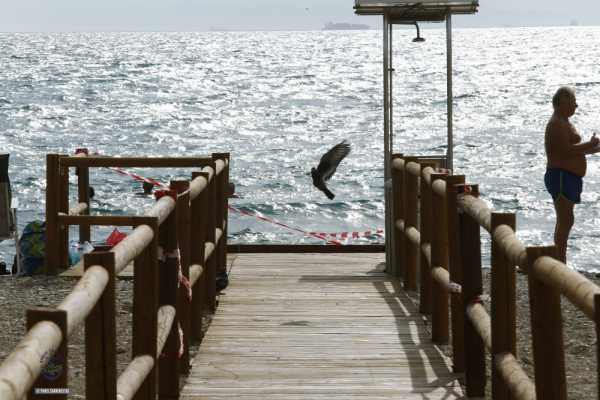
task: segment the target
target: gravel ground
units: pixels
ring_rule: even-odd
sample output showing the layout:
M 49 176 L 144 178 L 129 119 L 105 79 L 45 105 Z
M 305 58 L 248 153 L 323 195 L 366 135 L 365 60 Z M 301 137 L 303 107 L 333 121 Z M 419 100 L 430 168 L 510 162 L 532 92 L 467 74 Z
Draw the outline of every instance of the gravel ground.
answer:
M 0 320 L 0 362 L 4 361 L 13 350 L 25 331 L 25 310 L 30 307 L 56 307 L 69 293 L 78 280 L 73 278 L 45 277 L 41 276 L 14 278 L 10 276 L 0 276 L 0 301 L 2 312 Z M 131 333 L 133 290 L 133 280 L 118 280 L 116 289 L 117 297 L 116 301 L 117 323 L 117 363 L 118 375 L 122 372 L 131 360 Z M 68 357 L 69 365 L 69 377 L 70 399 L 85 399 L 85 356 L 84 329 L 83 324 L 69 339 Z M 195 352 L 198 346 L 191 346 L 191 353 Z
M 596 334 L 594 323 L 584 314 L 563 297 L 561 302 L 562 306 L 563 330 L 568 398 L 581 400 L 586 399 L 596 399 L 597 393 L 596 383 L 597 379 Z M 530 319 L 527 275 L 517 272 L 517 312 L 517 357 L 520 361 L 522 367 L 534 383 L 534 371 Z M 490 300 L 485 298 L 485 294 L 491 293 L 491 272 L 488 268 L 483 270 L 484 300 L 485 307 L 490 313 Z M 488 352 L 486 367 L 487 380 L 486 391 L 486 399 L 491 399 L 491 358 Z M 600 278 L 588 273 L 587 278 L 600 287 Z M 441 346 L 443 350 L 449 358 L 452 354 L 450 346 Z
M 2 317 L 0 321 L 0 362 L 4 360 L 16 346 L 25 329 L 25 308 L 37 306 L 55 307 L 63 300 L 75 284 L 77 280 L 54 277 L 41 277 L 13 278 L 9 276 L 0 276 L 0 302 L 2 309 Z M 564 330 L 569 398 L 576 399 L 595 399 L 597 391 L 596 386 L 596 336 L 594 324 L 567 301 L 563 299 L 563 308 Z M 118 370 L 120 374 L 131 358 L 131 318 L 133 281 L 120 279 L 117 283 L 117 300 Z M 517 274 L 518 328 L 518 355 L 526 372 L 533 378 L 533 371 L 530 332 L 527 281 L 526 275 Z M 83 326 L 69 340 L 69 384 L 71 393 L 70 398 L 77 399 L 84 399 L 85 375 L 84 363 L 85 359 Z M 484 270 L 484 286 L 489 294 L 490 275 L 489 270 Z M 600 285 L 600 279 L 590 274 L 589 279 Z M 491 384 L 488 379 L 488 397 Z M 488 375 L 490 370 L 488 358 Z
M 595 325 L 587 316 L 563 297 L 562 302 L 563 334 L 564 340 L 568 398 L 573 399 L 597 399 L 597 372 L 596 347 L 597 341 Z M 518 273 L 517 278 L 517 352 L 522 366 L 528 375 L 533 379 L 534 375 L 529 306 L 527 275 Z M 490 293 L 491 275 L 490 270 L 485 270 L 484 279 L 485 292 Z M 600 285 L 600 278 L 589 273 L 588 278 L 597 285 Z M 487 387 L 488 394 L 485 398 L 490 398 L 491 382 Z M 490 361 L 488 356 L 487 372 L 490 372 Z M 489 300 L 486 305 L 489 311 Z

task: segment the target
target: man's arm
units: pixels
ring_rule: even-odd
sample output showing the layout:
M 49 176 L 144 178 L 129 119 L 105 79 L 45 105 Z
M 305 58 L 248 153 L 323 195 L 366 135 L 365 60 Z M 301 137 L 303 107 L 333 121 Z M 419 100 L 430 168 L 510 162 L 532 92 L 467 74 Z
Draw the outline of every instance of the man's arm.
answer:
M 565 157 L 570 157 L 585 154 L 591 154 L 590 151 L 593 153 L 600 151 L 595 149 L 598 147 L 598 138 L 595 137 L 595 133 L 589 141 L 577 143 L 571 143 L 570 138 L 571 134 L 570 129 L 561 124 L 553 123 L 548 126 L 549 132 L 549 139 L 552 141 L 551 146 L 556 149 Z

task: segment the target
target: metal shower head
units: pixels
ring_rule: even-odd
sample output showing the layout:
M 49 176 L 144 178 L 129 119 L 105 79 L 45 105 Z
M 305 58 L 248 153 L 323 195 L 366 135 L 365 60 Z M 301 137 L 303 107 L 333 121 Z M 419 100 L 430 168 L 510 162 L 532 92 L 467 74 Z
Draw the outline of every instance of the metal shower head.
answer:
M 417 37 L 416 37 L 411 41 L 414 42 L 419 42 L 417 43 L 423 42 L 426 40 L 420 36 L 420 31 L 419 26 L 417 22 L 414 22 L 414 24 L 416 27 L 417 33 Z

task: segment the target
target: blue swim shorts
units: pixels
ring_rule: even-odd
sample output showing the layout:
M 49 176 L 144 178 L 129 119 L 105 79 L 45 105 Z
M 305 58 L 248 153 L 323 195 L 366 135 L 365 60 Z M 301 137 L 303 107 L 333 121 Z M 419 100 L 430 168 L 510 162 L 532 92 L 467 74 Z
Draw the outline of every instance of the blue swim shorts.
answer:
M 583 187 L 583 178 L 565 170 L 557 168 L 550 168 L 546 170 L 544 178 L 545 185 L 548 191 L 555 202 L 561 194 L 570 201 L 576 204 L 582 202 L 580 197 Z

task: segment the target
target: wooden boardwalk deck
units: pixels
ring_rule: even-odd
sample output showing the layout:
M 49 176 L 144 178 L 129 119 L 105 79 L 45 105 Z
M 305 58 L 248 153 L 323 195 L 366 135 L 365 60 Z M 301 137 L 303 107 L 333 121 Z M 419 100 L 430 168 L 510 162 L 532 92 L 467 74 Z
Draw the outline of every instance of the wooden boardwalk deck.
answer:
M 412 301 L 402 292 L 396 294 L 392 283 L 382 271 L 384 254 L 237 254 L 233 260 L 230 285 L 220 299 L 218 311 L 194 360 L 192 370 L 182 391 L 182 399 L 393 399 L 463 399 L 463 392 L 445 357 L 431 344 L 422 319 Z

